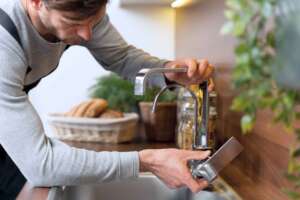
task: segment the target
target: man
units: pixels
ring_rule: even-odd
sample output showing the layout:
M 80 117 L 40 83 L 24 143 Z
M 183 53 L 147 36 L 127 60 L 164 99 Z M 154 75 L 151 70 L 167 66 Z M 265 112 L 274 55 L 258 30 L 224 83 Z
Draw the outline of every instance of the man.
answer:
M 0 0 L 0 7 L 0 125 L 1 129 L 0 136 L 1 149 L 0 170 L 0 199 L 14 199 L 21 189 L 26 181 L 35 186 L 47 186 L 70 185 L 94 183 L 119 179 L 133 178 L 138 176 L 139 171 L 150 171 L 160 178 L 167 186 L 174 187 L 188 186 L 195 193 L 208 185 L 206 181 L 193 179 L 187 166 L 187 161 L 191 159 L 205 159 L 211 152 L 195 152 L 172 149 L 150 150 L 123 153 L 115 152 L 94 152 L 70 147 L 59 141 L 47 137 L 44 132 L 41 121 L 34 108 L 28 98 L 28 92 L 37 85 L 40 79 L 46 76 L 56 68 L 60 58 L 66 48 L 70 45 L 80 45 L 86 47 L 96 59 L 105 69 L 110 70 L 129 80 L 133 80 L 140 68 L 185 66 L 189 69 L 187 74 L 173 74 L 169 73 L 157 78 L 154 82 L 161 84 L 174 81 L 183 84 L 199 83 L 211 76 L 213 69 L 206 60 L 197 61 L 193 59 L 170 61 L 161 60 L 150 55 L 127 44 L 112 25 L 106 13 L 107 0 Z

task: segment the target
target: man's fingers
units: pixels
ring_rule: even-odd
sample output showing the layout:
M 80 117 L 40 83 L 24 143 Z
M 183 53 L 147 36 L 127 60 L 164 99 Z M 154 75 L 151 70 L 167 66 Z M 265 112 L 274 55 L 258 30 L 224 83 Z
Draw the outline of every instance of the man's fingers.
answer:
M 202 179 L 198 179 L 196 180 L 199 186 L 199 190 L 196 192 L 198 192 L 208 187 L 209 184 L 206 180 Z
M 188 59 L 187 61 L 186 59 L 186 63 L 188 67 L 188 72 L 187 74 L 189 78 L 192 78 L 195 74 L 197 71 L 198 66 L 196 65 L 198 65 L 196 60 L 192 59 Z
M 174 64 L 170 67 L 173 69 L 177 68 L 181 65 L 178 64 Z
M 208 60 L 204 59 L 202 60 L 198 60 L 198 74 L 201 78 L 203 81 L 204 79 L 205 72 L 209 66 L 209 64 Z
M 207 150 L 209 151 L 189 151 L 188 155 L 186 157 L 187 160 L 202 160 L 207 158 L 211 153 L 211 151 Z
M 207 181 L 200 179 L 194 179 L 191 175 L 188 180 L 187 178 L 186 186 L 194 193 L 196 193 L 202 190 L 208 186 L 208 185 Z
M 214 90 L 215 86 L 214 82 L 212 78 L 209 79 L 208 91 L 210 92 Z
M 211 78 L 214 71 L 214 67 L 211 65 L 210 65 L 207 67 L 206 68 L 203 75 L 203 80 L 206 80 L 210 78 L 210 76 Z
M 176 76 L 177 76 L 181 73 L 176 74 L 178 73 L 169 72 L 165 72 L 165 76 L 166 74 L 170 79 L 170 76 L 173 81 L 174 77 L 176 80 Z M 181 67 L 185 66 L 184 65 L 180 63 L 174 63 L 171 65 L 169 65 L 169 68 L 173 69 Z

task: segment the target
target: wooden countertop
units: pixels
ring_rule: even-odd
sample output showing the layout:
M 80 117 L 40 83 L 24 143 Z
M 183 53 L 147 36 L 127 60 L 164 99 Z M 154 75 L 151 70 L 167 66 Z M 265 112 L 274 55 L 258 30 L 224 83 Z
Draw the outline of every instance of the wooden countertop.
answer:
M 118 151 L 122 152 L 131 151 L 139 151 L 143 149 L 153 149 L 170 148 L 174 148 L 176 147 L 175 143 L 152 143 L 146 142 L 141 138 L 136 139 L 133 143 L 115 144 L 107 144 L 95 143 L 77 142 L 63 141 L 67 144 L 74 147 L 81 148 L 89 150 L 98 151 L 96 152 L 105 151 Z M 49 188 L 35 188 L 26 183 L 24 187 L 17 198 L 17 200 L 46 200 L 48 196 Z

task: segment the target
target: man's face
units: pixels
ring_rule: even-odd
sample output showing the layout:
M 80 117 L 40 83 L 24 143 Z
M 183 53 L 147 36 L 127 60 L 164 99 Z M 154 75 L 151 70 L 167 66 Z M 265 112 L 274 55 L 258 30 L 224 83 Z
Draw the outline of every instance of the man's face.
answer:
M 64 43 L 72 45 L 79 44 L 84 41 L 88 41 L 91 40 L 93 27 L 104 17 L 106 9 L 105 5 L 100 9 L 98 13 L 92 16 L 85 19 L 78 19 L 78 14 L 74 12 L 68 12 L 51 9 L 47 8 L 42 2 L 39 11 L 38 9 L 38 14 L 41 21 L 43 25 L 51 35 L 55 36 L 59 40 L 64 42 Z

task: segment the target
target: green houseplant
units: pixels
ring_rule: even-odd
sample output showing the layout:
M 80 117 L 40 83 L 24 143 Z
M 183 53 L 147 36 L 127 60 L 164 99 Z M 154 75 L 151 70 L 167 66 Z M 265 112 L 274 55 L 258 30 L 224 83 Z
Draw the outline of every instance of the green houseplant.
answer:
M 137 110 L 136 106 L 137 104 L 137 100 L 133 93 L 134 89 L 134 85 L 130 82 L 126 80 L 123 79 L 117 75 L 113 73 L 110 74 L 105 76 L 102 76 L 97 79 L 95 84 L 91 87 L 90 88 L 89 93 L 90 91 L 90 97 L 95 98 L 102 98 L 107 100 L 109 105 L 110 110 L 111 109 L 118 110 L 124 112 L 136 112 Z
M 147 88 L 144 96 L 134 96 L 134 84 L 129 81 L 123 79 L 117 75 L 113 73 L 110 74 L 97 79 L 95 84 L 90 88 L 90 97 L 95 98 L 102 98 L 107 100 L 109 105 L 110 109 L 118 110 L 124 112 L 139 112 L 142 121 L 145 127 L 146 136 L 148 140 L 155 141 L 173 141 L 175 137 L 176 117 L 176 103 L 175 101 L 177 96 L 175 92 L 167 91 L 161 95 L 159 99 L 158 98 L 157 110 L 155 113 L 151 113 L 152 102 L 159 91 L 161 89 L 157 87 Z
M 277 59 L 278 48 L 277 44 L 284 38 L 280 35 L 282 27 L 278 23 L 275 13 L 280 1 L 272 0 L 225 0 L 229 10 L 225 10 L 225 15 L 228 21 L 222 28 L 222 32 L 226 34 L 230 34 L 237 38 L 238 43 L 235 50 L 236 60 L 236 64 L 233 75 L 233 82 L 234 86 L 239 92 L 238 96 L 234 99 L 232 106 L 234 110 L 245 113 L 241 119 L 241 126 L 244 133 L 251 132 L 256 118 L 256 112 L 260 109 L 269 109 L 273 111 L 274 115 L 274 122 L 283 123 L 289 131 L 295 133 L 299 143 L 300 139 L 300 130 L 295 127 L 295 121 L 300 119 L 299 109 L 296 109 L 300 102 L 300 96 L 299 91 L 285 88 L 277 82 L 276 73 L 277 65 L 281 63 Z M 300 195 L 297 191 L 300 186 L 300 162 L 299 164 L 300 149 L 291 147 L 291 153 L 287 177 L 296 186 L 291 190 L 284 190 L 292 199 L 300 199 Z M 283 68 L 286 66 L 279 66 Z

